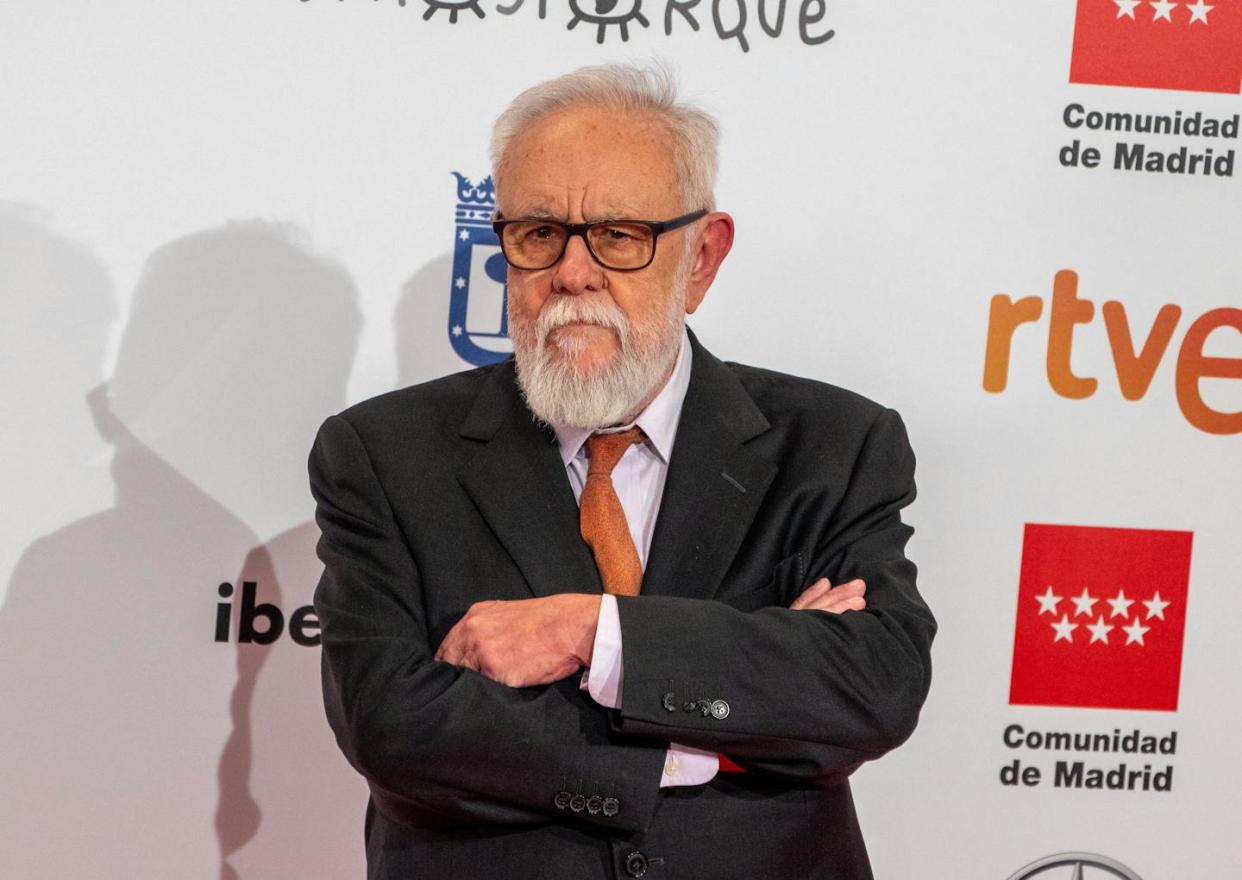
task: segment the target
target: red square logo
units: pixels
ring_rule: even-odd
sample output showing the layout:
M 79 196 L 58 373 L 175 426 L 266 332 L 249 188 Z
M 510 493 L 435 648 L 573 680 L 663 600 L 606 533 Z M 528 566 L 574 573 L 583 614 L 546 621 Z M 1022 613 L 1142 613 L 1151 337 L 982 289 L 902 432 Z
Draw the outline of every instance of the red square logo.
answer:
M 1011 704 L 1172 711 L 1177 709 L 1192 539 L 1191 532 L 1029 524 L 1025 526 L 1009 700 Z
M 1237 0 L 1216 0 L 1212 6 L 1203 0 L 1193 2 L 1165 0 L 1078 0 L 1070 76 L 1071 83 L 1091 84 L 1238 94 L 1242 91 L 1242 3 Z

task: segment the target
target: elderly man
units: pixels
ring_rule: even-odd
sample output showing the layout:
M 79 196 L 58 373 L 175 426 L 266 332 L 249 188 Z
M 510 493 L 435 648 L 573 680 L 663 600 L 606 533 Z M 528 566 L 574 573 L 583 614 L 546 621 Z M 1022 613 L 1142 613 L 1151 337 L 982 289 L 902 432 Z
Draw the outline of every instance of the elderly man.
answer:
M 526 91 L 497 120 L 493 141 L 498 233 L 507 262 L 513 360 L 381 396 L 327 419 L 309 459 L 325 571 L 314 600 L 322 622 L 325 705 L 340 746 L 371 787 L 365 838 L 370 877 L 651 878 L 862 878 L 872 876 L 846 780 L 854 768 L 898 745 L 911 733 L 928 688 L 934 620 L 916 590 L 900 510 L 914 498 L 913 457 L 897 414 L 833 386 L 716 360 L 684 327 L 684 317 L 698 309 L 733 241 L 733 221 L 713 206 L 717 128 L 706 114 L 680 103 L 662 72 L 611 67 L 582 70 Z

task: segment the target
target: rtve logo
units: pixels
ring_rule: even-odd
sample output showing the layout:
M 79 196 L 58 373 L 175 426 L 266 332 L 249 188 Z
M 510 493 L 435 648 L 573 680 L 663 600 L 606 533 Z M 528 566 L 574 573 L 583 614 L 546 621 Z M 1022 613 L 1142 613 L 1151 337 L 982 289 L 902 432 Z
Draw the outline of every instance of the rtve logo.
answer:
M 1205 378 L 1242 379 L 1242 358 L 1205 355 L 1205 345 L 1216 330 L 1231 329 L 1242 335 L 1242 308 L 1215 308 L 1194 319 L 1184 333 L 1176 356 L 1175 385 L 1177 404 L 1189 423 L 1203 432 L 1225 435 L 1242 433 L 1242 411 L 1224 412 L 1210 407 L 1201 394 L 1200 381 Z M 1175 304 L 1162 305 L 1146 337 L 1138 347 L 1124 305 L 1116 300 L 1103 303 L 1101 311 L 1120 389 L 1126 400 L 1137 401 L 1145 396 L 1178 326 L 1183 310 Z M 1056 272 L 1048 319 L 1046 372 L 1049 384 L 1056 393 L 1071 400 L 1091 397 L 1098 389 L 1099 379 L 1074 374 L 1070 362 L 1076 326 L 1093 322 L 1095 303 L 1078 295 L 1078 274 L 1068 269 Z M 984 390 L 1001 394 L 1007 388 L 1012 338 L 1020 325 L 1040 322 L 1045 302 L 1037 295 L 1014 300 L 1002 292 L 991 299 L 983 380 Z

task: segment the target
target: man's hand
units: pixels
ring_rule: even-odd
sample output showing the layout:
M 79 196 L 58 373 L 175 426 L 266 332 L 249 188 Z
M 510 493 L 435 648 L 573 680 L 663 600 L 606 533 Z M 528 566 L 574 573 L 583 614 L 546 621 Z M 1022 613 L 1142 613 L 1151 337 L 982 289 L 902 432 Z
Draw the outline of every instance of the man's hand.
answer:
M 488 678 L 511 687 L 523 687 L 546 684 L 565 678 L 591 662 L 601 596 L 569 593 L 524 600 L 494 600 L 475 603 L 448 633 L 437 651 L 435 659 L 476 671 Z
M 856 579 L 834 587 L 830 583 L 826 578 L 821 578 L 801 593 L 790 606 L 792 610 L 819 610 L 834 613 L 862 610 L 866 607 L 864 595 L 866 587 L 862 580 Z
M 601 597 L 584 594 L 562 594 L 526 600 L 494 600 L 475 603 L 447 634 L 434 659 L 473 670 L 497 682 L 513 687 L 541 686 L 566 677 L 590 664 Z M 790 606 L 795 610 L 818 610 L 836 613 L 865 609 L 865 583 L 858 579 L 834 587 L 824 577 L 807 588 Z

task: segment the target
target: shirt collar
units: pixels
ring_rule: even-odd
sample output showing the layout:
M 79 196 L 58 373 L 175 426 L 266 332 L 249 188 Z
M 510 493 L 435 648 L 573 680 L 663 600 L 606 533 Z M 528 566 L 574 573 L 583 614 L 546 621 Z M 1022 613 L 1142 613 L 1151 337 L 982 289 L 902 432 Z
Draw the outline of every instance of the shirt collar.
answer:
M 631 424 L 608 429 L 614 431 L 624 430 L 634 425 L 641 428 L 654 452 L 667 464 L 670 460 L 673 444 L 690 378 L 692 355 L 687 332 L 683 329 L 681 343 L 672 374 L 658 394 Z M 577 428 L 553 425 L 563 463 L 566 467 L 579 453 L 588 437 L 596 431 L 591 429 Z

